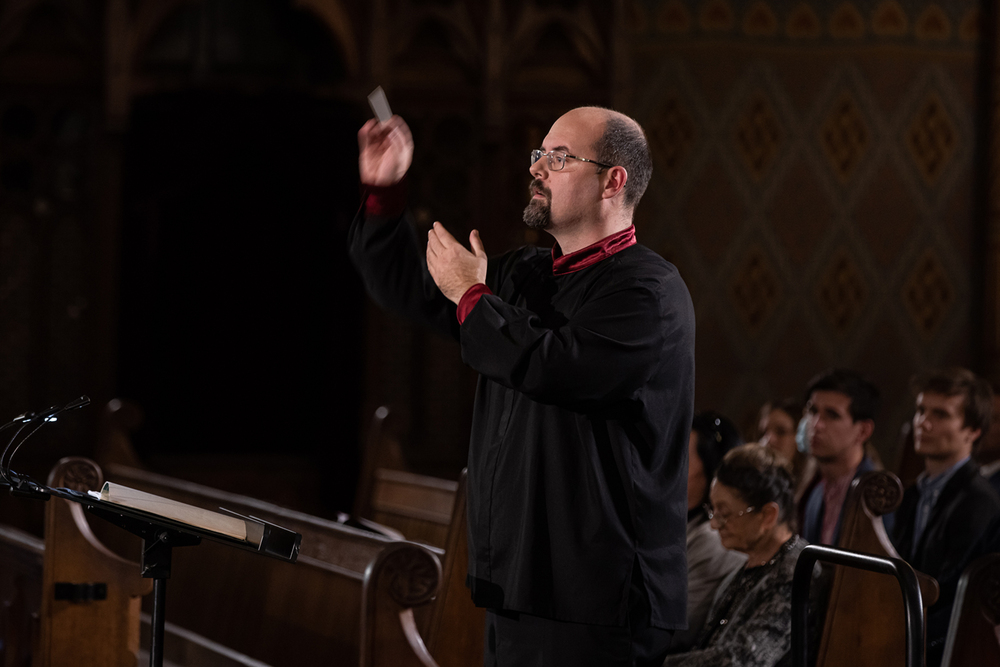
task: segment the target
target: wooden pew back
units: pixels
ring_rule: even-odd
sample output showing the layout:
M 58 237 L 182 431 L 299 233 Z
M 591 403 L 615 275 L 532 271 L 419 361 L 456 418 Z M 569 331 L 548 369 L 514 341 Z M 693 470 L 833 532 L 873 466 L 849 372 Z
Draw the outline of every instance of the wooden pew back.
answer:
M 361 611 L 366 571 L 388 545 L 397 545 L 407 558 L 439 561 L 443 551 L 381 536 L 242 496 L 122 466 L 109 466 L 108 477 L 117 483 L 208 509 L 224 508 L 270 521 L 303 534 L 298 563 L 292 564 L 260 557 L 205 540 L 199 546 L 174 549 L 172 576 L 167 585 L 167 619 L 174 624 L 275 667 L 308 664 L 356 664 L 360 657 Z M 412 610 L 418 631 L 426 626 L 427 606 Z M 402 630 L 391 628 L 380 633 L 382 643 L 388 635 L 406 643 Z M 437 593 L 439 578 L 423 585 Z
M 34 667 L 90 666 L 134 667 L 139 646 L 140 597 L 152 591 L 152 581 L 141 578 L 139 565 L 113 554 L 95 537 L 79 504 L 53 497 L 46 503 L 45 516 L 46 546 L 44 550 L 41 596 L 41 643 Z M 103 483 L 101 470 L 94 462 L 79 457 L 60 460 L 48 478 L 48 486 L 86 490 L 99 488 Z M 106 599 L 83 600 L 55 599 L 58 584 L 82 585 L 101 584 L 106 585 Z
M 44 544 L 39 538 L 11 526 L 0 525 L 0 667 L 27 667 L 38 648 L 40 633 L 39 625 L 41 602 Z
M 391 412 L 387 406 L 381 406 L 375 412 L 366 437 L 359 481 L 353 512 L 353 517 L 370 520 L 399 531 L 408 539 L 440 547 L 445 547 L 455 506 L 455 498 L 458 482 L 413 473 L 407 470 L 401 447 L 391 428 Z
M 978 667 L 982 665 L 1000 665 L 1000 554 L 994 553 L 981 557 L 968 566 L 959 581 L 944 651 L 942 667 Z
M 834 667 L 842 664 L 857 667 L 891 667 L 905 664 L 905 627 L 902 595 L 895 577 L 837 566 L 833 577 L 816 667 Z M 888 539 L 881 516 L 894 510 L 901 503 L 903 489 L 898 477 L 886 471 L 869 472 L 853 484 L 844 508 L 839 547 L 883 557 L 900 558 Z M 924 608 L 934 603 L 938 595 L 937 582 L 932 578 L 918 572 Z

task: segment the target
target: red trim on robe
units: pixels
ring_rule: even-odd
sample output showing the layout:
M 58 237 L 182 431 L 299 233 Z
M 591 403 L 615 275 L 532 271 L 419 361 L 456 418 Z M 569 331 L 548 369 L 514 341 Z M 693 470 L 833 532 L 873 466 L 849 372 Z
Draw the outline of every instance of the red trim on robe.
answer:
M 553 275 L 559 276 L 575 272 L 591 266 L 624 249 L 636 243 L 635 226 L 631 225 L 627 229 L 607 237 L 591 245 L 567 255 L 562 255 L 557 242 L 552 248 L 553 268 Z
M 469 288 L 459 301 L 456 314 L 460 324 L 462 324 L 468 315 L 479 301 L 481 297 L 487 294 L 493 294 L 489 287 L 482 283 L 478 283 Z
M 404 212 L 407 200 L 407 190 L 405 177 L 396 183 L 386 186 L 373 185 L 362 183 L 361 187 L 365 205 L 366 215 L 385 217 L 398 217 Z

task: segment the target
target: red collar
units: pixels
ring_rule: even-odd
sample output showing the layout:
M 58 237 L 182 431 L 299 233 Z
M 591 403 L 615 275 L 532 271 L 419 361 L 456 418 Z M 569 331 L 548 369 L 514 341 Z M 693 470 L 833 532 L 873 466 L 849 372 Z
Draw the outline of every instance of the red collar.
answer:
M 607 237 L 591 245 L 564 256 L 557 243 L 552 247 L 553 269 L 553 275 L 559 276 L 575 272 L 588 267 L 636 243 L 635 228 L 634 225 L 620 232 Z

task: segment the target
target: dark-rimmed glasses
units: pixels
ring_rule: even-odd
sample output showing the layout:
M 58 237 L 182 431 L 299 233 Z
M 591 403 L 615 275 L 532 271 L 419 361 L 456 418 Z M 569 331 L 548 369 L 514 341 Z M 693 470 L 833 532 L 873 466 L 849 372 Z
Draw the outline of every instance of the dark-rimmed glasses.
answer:
M 714 508 L 709 504 L 704 504 L 703 508 L 709 520 L 717 523 L 720 529 L 726 525 L 732 518 L 738 518 L 756 511 L 755 507 L 751 506 L 737 513 L 724 516 L 715 512 Z
M 553 151 L 547 152 L 537 149 L 531 151 L 531 166 L 544 156 L 548 158 L 548 166 L 551 171 L 561 171 L 565 166 L 567 158 L 595 164 L 602 168 L 611 168 L 613 165 L 606 164 L 589 159 L 561 152 L 557 152 Z

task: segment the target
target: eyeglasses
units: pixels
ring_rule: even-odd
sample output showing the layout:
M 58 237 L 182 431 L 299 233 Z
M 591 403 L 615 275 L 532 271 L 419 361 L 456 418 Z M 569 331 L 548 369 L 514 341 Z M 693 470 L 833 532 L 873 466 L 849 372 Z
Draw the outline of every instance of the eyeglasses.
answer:
M 713 506 L 704 503 L 703 508 L 707 516 L 710 521 L 716 521 L 720 529 L 726 525 L 732 518 L 738 518 L 751 513 L 757 509 L 751 506 L 737 513 L 724 516 L 715 512 Z
M 559 171 L 564 168 L 567 159 L 572 159 L 595 164 L 602 168 L 610 168 L 614 165 L 609 165 L 592 160 L 560 152 L 544 152 L 538 149 L 531 150 L 531 166 L 544 156 L 548 158 L 548 166 L 551 171 Z

